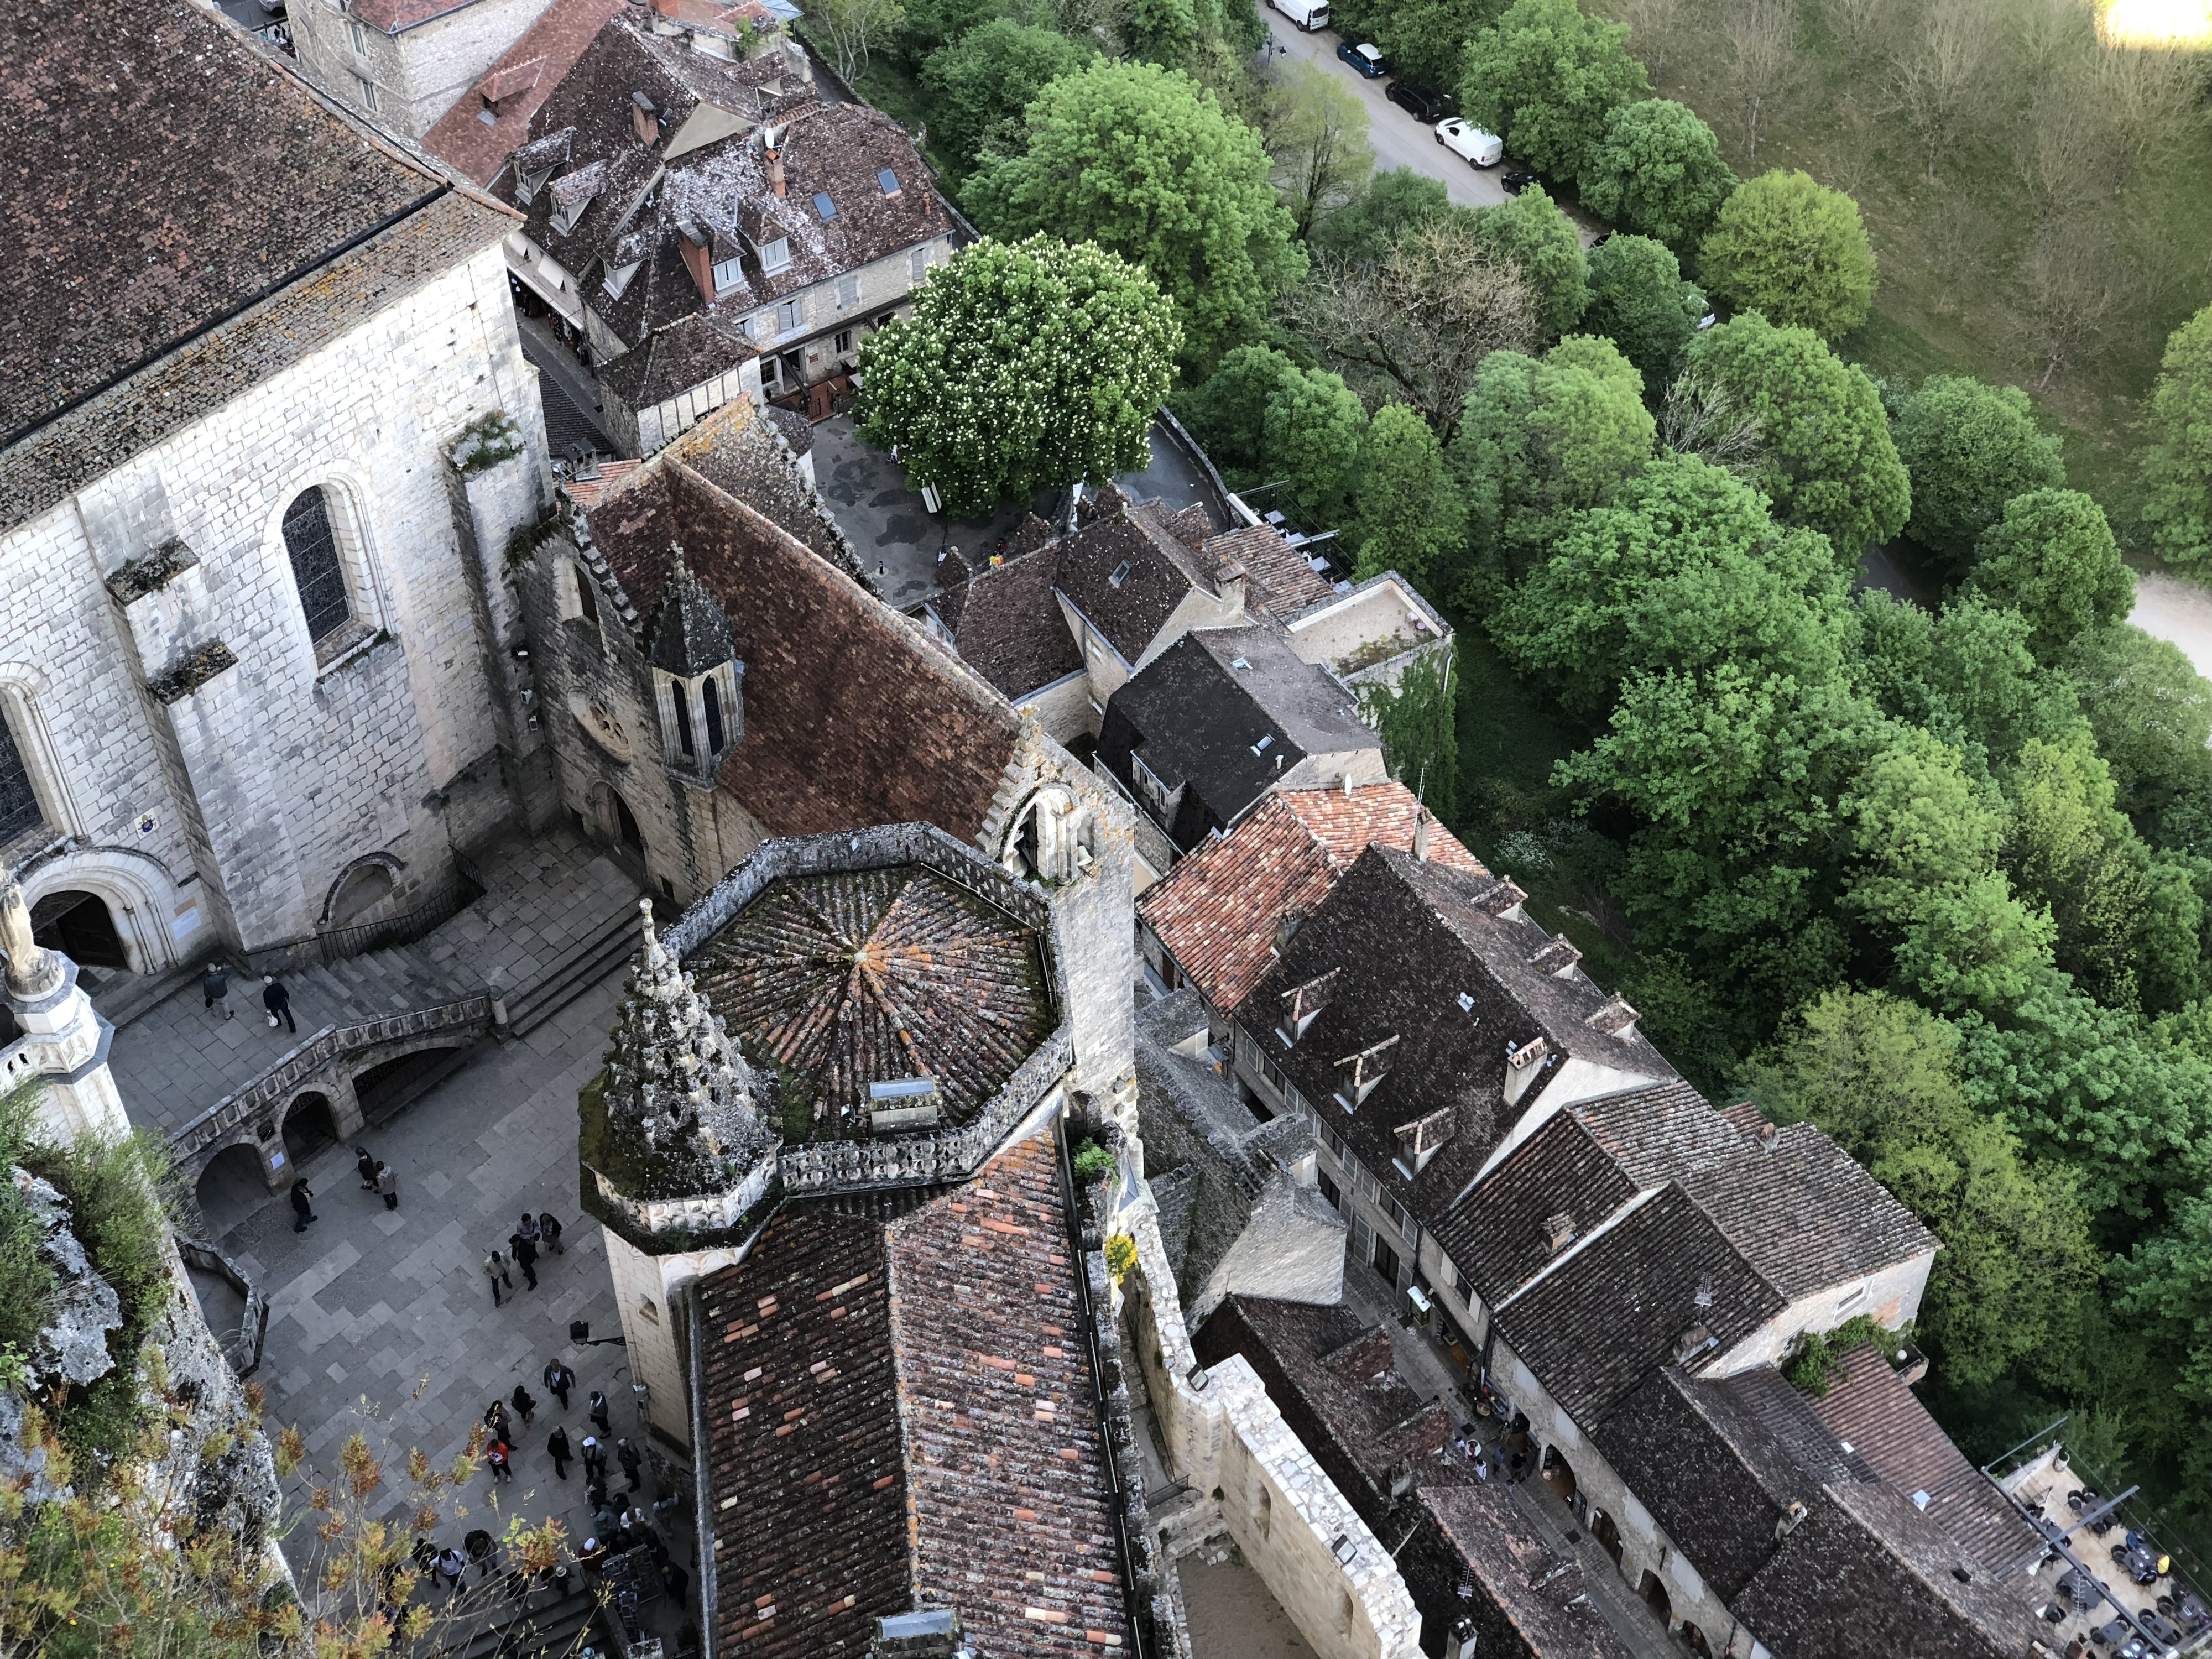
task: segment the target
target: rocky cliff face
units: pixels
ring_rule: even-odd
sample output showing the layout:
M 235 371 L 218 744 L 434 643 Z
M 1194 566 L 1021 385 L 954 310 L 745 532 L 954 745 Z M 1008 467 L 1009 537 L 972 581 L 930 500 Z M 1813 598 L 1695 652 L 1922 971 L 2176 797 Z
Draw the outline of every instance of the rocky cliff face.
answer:
M 114 1364 L 107 1346 L 108 1335 L 124 1323 L 118 1294 L 91 1266 L 83 1245 L 70 1229 L 70 1206 L 57 1188 L 18 1166 L 12 1166 L 8 1176 L 42 1229 L 36 1252 L 54 1274 L 55 1290 L 52 1318 L 40 1331 L 19 1372 L 0 1391 L 0 1480 L 25 1482 L 26 1495 L 35 1504 L 60 1495 L 46 1480 L 46 1452 L 23 1445 L 24 1407 L 27 1401 L 70 1385 L 88 1386 L 107 1374 Z

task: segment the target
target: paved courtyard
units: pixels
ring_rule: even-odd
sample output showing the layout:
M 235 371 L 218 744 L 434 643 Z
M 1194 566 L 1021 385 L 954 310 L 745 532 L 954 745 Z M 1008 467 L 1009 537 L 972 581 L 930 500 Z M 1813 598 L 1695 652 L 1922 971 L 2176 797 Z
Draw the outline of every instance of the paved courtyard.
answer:
M 211 1233 L 268 1294 L 271 1306 L 261 1371 L 270 1423 L 299 1427 L 314 1466 L 327 1471 L 347 1436 L 362 1428 L 395 1470 L 415 1446 L 442 1465 L 461 1450 L 488 1404 L 522 1382 L 541 1401 L 534 1427 L 519 1431 L 514 1480 L 494 1492 L 487 1474 L 466 1497 L 471 1526 L 501 1533 L 507 1516 L 561 1519 L 574 1547 L 592 1532 L 580 1466 L 556 1481 L 544 1443 L 556 1423 L 580 1450 L 590 1389 L 607 1393 L 616 1430 L 644 1449 L 622 1346 L 571 1344 L 569 1321 L 588 1320 L 595 1338 L 620 1333 L 599 1227 L 577 1211 L 576 1091 L 599 1070 L 626 969 L 608 977 L 523 1040 L 480 1048 L 472 1060 L 404 1111 L 367 1144 L 398 1171 L 400 1206 L 393 1212 L 358 1187 L 349 1148 L 331 1147 L 306 1165 L 319 1221 L 296 1235 L 287 1201 L 220 1168 L 201 1190 Z M 536 1291 L 515 1273 L 516 1292 L 495 1310 L 480 1263 L 526 1207 L 560 1218 L 567 1254 L 541 1258 Z M 576 1371 L 580 1384 L 565 1414 L 542 1387 L 542 1367 L 557 1354 Z M 690 1565 L 690 1528 L 682 1522 L 661 1527 L 674 1558 Z M 621 1470 L 612 1467 L 611 1492 L 622 1494 Z M 639 1498 L 654 1495 L 649 1471 Z

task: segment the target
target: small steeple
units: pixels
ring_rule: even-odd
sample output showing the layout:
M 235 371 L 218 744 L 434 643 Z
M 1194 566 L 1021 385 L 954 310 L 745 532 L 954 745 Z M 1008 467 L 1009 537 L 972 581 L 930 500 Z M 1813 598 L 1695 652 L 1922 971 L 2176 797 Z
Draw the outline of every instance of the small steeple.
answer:
M 722 764 L 743 738 L 742 661 L 738 660 L 728 617 L 703 582 L 688 567 L 681 544 L 671 543 L 669 563 L 659 600 L 654 609 L 648 649 L 666 764 L 673 774 L 702 787 L 713 787 Z

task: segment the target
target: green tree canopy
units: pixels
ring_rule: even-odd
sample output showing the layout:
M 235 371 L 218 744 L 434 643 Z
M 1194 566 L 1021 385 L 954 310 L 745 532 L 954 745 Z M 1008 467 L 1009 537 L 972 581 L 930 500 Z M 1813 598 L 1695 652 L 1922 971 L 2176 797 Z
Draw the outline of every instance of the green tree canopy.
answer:
M 1579 177 L 1583 204 L 1620 228 L 1654 239 L 1680 255 L 1693 250 L 1740 181 L 1718 155 L 1717 142 L 1711 128 L 1687 106 L 1669 100 L 1645 99 L 1613 108 L 1588 167 Z
M 1349 517 L 1352 486 L 1368 421 L 1363 404 L 1338 374 L 1322 369 L 1294 369 L 1279 378 L 1267 396 L 1263 419 L 1263 456 L 1268 470 L 1286 478 L 1289 495 L 1304 522 L 1316 526 L 1340 525 Z
M 962 198 L 985 229 L 1005 237 L 1042 232 L 1093 242 L 1149 270 L 1178 307 L 1186 363 L 1209 365 L 1304 274 L 1304 255 L 1292 242 L 1291 217 L 1269 182 L 1270 166 L 1253 131 L 1224 113 L 1216 100 L 1182 73 L 1145 64 L 1101 61 L 1048 84 L 1026 112 L 1025 147 L 1018 154 L 988 158 L 963 187 Z
M 1166 68 L 1181 69 L 1199 41 L 1200 30 L 1194 0 L 1130 0 L 1124 30 L 1132 49 L 1143 59 Z
M 1856 1158 L 1942 1241 L 1922 1305 L 1918 1327 L 1950 1386 L 1985 1384 L 2057 1336 L 2071 1304 L 2094 1286 L 2097 1264 L 2079 1194 L 2063 1169 L 2032 1162 L 2010 1129 L 1968 1105 L 1959 1073 L 1957 1032 L 1940 1018 L 1892 996 L 1835 988 L 1805 1007 L 1750 1064 L 1746 1079 L 1764 1110 L 1777 1123 L 1813 1122 Z
M 1365 186 L 1374 166 L 1366 107 L 1346 78 L 1311 62 L 1296 61 L 1279 67 L 1267 91 L 1267 149 L 1274 164 L 1278 185 L 1291 206 L 1297 235 L 1306 238 L 1321 216 L 1355 201 Z
M 1467 497 L 1480 580 L 1494 583 L 1522 572 L 1556 532 L 1555 515 L 1602 504 L 1650 459 L 1655 428 L 1640 397 L 1640 377 L 1609 343 L 1571 336 L 1540 361 L 1517 352 L 1495 351 L 1482 361 L 1449 451 Z
M 1614 109 L 1649 95 L 1647 72 L 1625 49 L 1629 28 L 1584 15 L 1575 0 L 1515 0 L 1497 21 L 1476 32 L 1463 55 L 1459 90 L 1466 118 L 1504 138 L 1515 156 L 1555 180 L 1575 180 L 1586 171 Z
M 2164 556 L 2183 564 L 2212 560 L 2212 306 L 2207 306 L 2169 337 L 2152 401 L 2149 422 L 2154 441 L 2143 455 L 2144 517 L 2152 523 L 2154 541 Z
M 1777 170 L 1746 183 L 1728 198 L 1699 246 L 1699 278 L 1710 292 L 1740 311 L 1757 311 L 1779 326 L 1808 328 L 1831 341 L 1861 326 L 1869 314 L 1875 276 L 1875 259 L 1855 201 L 1842 192 L 1820 187 L 1804 172 Z
M 2089 495 L 2061 489 L 2042 489 L 2015 495 L 2005 504 L 2001 520 L 1984 532 L 1977 544 L 1969 585 L 1997 604 L 2012 605 L 2027 618 L 2031 627 L 2030 645 L 2039 660 L 2053 664 L 2086 629 L 2124 620 L 2133 605 L 2135 579 L 2123 561 L 2102 510 Z
M 895 319 L 863 341 L 861 434 L 879 447 L 896 444 L 911 477 L 937 487 L 954 515 L 985 516 L 1007 496 L 1026 501 L 1040 488 L 1105 480 L 1148 464 L 1148 425 L 1171 380 L 1181 332 L 1172 307 L 1147 275 L 1097 246 L 1036 236 L 1013 246 L 986 237 L 931 274 L 910 317 Z
M 1483 210 L 1475 226 L 1478 240 L 1499 258 L 1513 261 L 1534 297 L 1539 338 L 1554 338 L 1574 328 L 1589 304 L 1586 259 L 1577 229 L 1540 186 L 1532 185 L 1506 204 Z
M 1705 672 L 1723 664 L 1790 673 L 1807 684 L 1838 679 L 1843 672 L 1846 586 L 1824 541 L 1811 532 L 1775 525 L 1761 496 L 1731 474 L 1689 456 L 1662 455 L 1613 489 L 1611 504 L 1565 517 L 1551 555 L 1507 600 L 1492 627 L 1500 647 L 1522 672 L 1542 675 L 1569 709 L 1588 719 L 1605 715 L 1622 683 L 1638 672 Z
M 931 54 L 922 66 L 921 79 L 930 99 L 930 128 L 950 154 L 970 163 L 993 137 L 1018 122 L 1025 107 L 1049 82 L 1077 70 L 1096 55 L 1091 46 L 1053 30 L 1026 26 L 1004 17 L 985 21 Z
M 1403 0 L 1379 12 L 1369 33 L 1359 36 L 1381 46 L 1395 76 L 1412 86 L 1439 93 L 1455 92 L 1459 82 L 1466 43 L 1482 26 L 1493 21 L 1499 9 L 1496 0 Z
M 1914 539 L 1957 567 L 1963 564 L 1977 540 L 2001 515 L 2008 500 L 2029 490 L 2063 488 L 2065 473 L 2058 438 L 2039 428 L 2027 395 L 2017 387 L 1995 387 L 1966 376 L 1931 376 L 1917 392 L 1899 400 L 1893 425 L 1896 448 L 1911 481 L 1912 509 L 1906 528 Z
M 1772 499 L 1778 517 L 1818 530 L 1828 537 L 1842 565 L 1853 568 L 1864 547 L 1895 534 L 1906 520 L 1911 500 L 1907 474 L 1899 459 L 1876 387 L 1862 368 L 1842 362 L 1810 330 L 1775 326 L 1761 316 L 1747 313 L 1696 336 L 1686 354 L 1689 374 L 1723 389 L 1737 407 L 1757 417 L 1764 451 L 1753 479 Z
M 2176 796 L 2203 789 L 2212 772 L 2212 687 L 2179 647 L 2123 622 L 2085 631 L 2075 641 L 2066 663 L 2101 753 L 2111 768 L 2122 805 L 2140 822 L 2161 811 Z
M 1401 167 L 1376 173 L 1364 189 L 1350 202 L 1317 220 L 1310 240 L 1315 249 L 1353 264 L 1380 264 L 1401 234 L 1454 213 L 1444 181 Z
M 1466 532 L 1466 507 L 1432 428 L 1418 411 L 1395 401 L 1381 407 L 1368 423 L 1357 469 L 1356 508 L 1352 527 L 1358 553 L 1355 577 L 1358 580 L 1395 568 L 1425 593 L 1430 592 L 1433 574 L 1456 551 Z
M 1269 346 L 1248 345 L 1234 348 L 1225 355 L 1215 373 L 1196 388 L 1175 394 L 1173 411 L 1218 466 L 1234 474 L 1262 467 L 1267 401 L 1279 385 L 1297 368 L 1285 354 Z
M 1863 864 L 1850 884 L 1848 902 L 1853 908 L 1878 921 L 1899 924 L 1918 918 L 1941 891 L 1971 882 L 1995 868 L 2007 827 L 2008 808 L 1991 781 L 1970 776 L 1960 750 L 1923 728 L 1899 727 L 1896 741 L 1875 755 L 1854 783 L 1848 806 L 1856 822 L 1855 849 Z
M 920 65 L 937 49 L 957 41 L 969 31 L 1002 14 L 1001 0 L 913 0 L 904 6 L 899 33 L 901 45 L 909 61 Z
M 1681 278 L 1675 255 L 1657 240 L 1641 235 L 1615 234 L 1587 255 L 1590 301 L 1581 325 L 1587 332 L 1609 337 L 1642 374 L 1647 399 L 1656 399 L 1672 378 L 1707 307 L 1703 292 Z
M 1950 602 L 1937 617 L 1876 591 L 1860 594 L 1860 677 L 1888 715 L 1925 728 L 1990 765 L 2014 755 L 2030 737 L 2055 735 L 2071 723 L 2077 712 L 2072 686 L 2044 672 L 2029 647 L 2030 626 L 2020 612 L 1969 592 Z

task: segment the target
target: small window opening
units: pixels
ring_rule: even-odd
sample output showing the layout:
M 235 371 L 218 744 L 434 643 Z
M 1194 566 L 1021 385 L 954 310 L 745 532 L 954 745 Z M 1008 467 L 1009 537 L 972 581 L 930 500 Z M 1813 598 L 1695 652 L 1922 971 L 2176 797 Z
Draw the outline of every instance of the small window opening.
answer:
M 818 216 L 823 222 L 834 222 L 837 216 L 837 210 L 830 196 L 825 192 L 817 192 L 812 198 Z
M 693 757 L 696 752 L 688 704 L 687 690 L 679 684 L 673 688 L 674 695 L 673 703 L 678 742 L 682 754 L 687 757 Z
M 901 187 L 899 181 L 894 171 L 890 168 L 880 169 L 878 176 L 880 188 L 886 198 L 899 195 Z
M 718 687 L 714 679 L 710 678 L 704 684 L 704 720 L 708 754 L 719 755 L 724 747 L 724 726 Z

